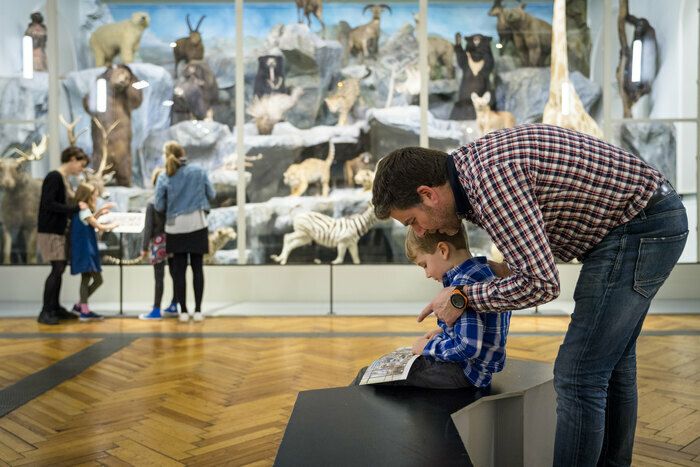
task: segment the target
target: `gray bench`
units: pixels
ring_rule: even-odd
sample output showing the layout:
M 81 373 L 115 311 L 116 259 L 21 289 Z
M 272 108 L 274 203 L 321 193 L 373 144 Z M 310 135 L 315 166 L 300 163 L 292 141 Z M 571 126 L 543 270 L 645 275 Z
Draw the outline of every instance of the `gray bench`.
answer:
M 530 466 L 551 465 L 554 427 L 554 397 L 551 365 L 509 359 L 505 370 L 495 376 L 490 395 L 479 398 L 460 390 L 429 390 L 416 388 L 384 386 L 353 386 L 300 392 L 291 415 L 275 461 L 276 466 L 456 466 L 523 465 Z

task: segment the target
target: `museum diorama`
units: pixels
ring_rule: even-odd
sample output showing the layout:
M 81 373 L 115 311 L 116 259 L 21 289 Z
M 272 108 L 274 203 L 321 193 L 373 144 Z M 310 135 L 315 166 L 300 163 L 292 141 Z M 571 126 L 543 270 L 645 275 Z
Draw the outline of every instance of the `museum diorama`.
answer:
M 695 159 L 697 86 L 697 44 L 682 44 L 676 31 L 683 12 L 656 1 L 611 0 L 612 11 L 604 11 L 606 2 L 579 0 L 429 2 L 426 18 L 419 15 L 418 1 L 375 4 L 313 0 L 243 3 L 243 56 L 237 56 L 234 3 L 172 3 L 77 0 L 60 3 L 58 27 L 66 30 L 50 35 L 43 1 L 21 6 L 4 0 L 3 63 L 0 79 L 0 189 L 3 262 L 9 264 L 41 262 L 34 248 L 41 178 L 47 173 L 48 97 L 51 79 L 59 83 L 60 150 L 78 145 L 92 157 L 83 177 L 97 186 L 103 198 L 116 204 L 114 211 L 141 212 L 153 195 L 152 172 L 163 165 L 163 144 L 171 139 L 184 146 L 189 163 L 204 166 L 217 193 L 208 216 L 211 264 L 238 264 L 239 203 L 245 203 L 247 264 L 330 263 L 402 263 L 405 228 L 396 222 L 376 219 L 370 202 L 374 168 L 382 156 L 399 147 L 419 145 L 421 129 L 421 77 L 428 78 L 427 135 L 430 147 L 449 152 L 491 131 L 531 122 L 545 122 L 585 132 L 618 144 L 661 169 L 680 192 L 693 192 L 682 187 L 680 157 Z M 142 239 L 138 233 L 105 233 L 100 242 L 105 262 L 139 263 Z M 488 236 L 469 225 L 470 241 L 474 254 L 494 255 Z M 58 76 L 48 74 L 47 38 L 59 38 Z M 244 116 L 236 115 L 236 85 L 245 85 Z M 236 118 L 244 118 L 243 148 L 237 146 Z M 418 68 L 420 43 L 427 48 L 428 70 Z M 236 67 L 244 68 L 244 83 L 236 83 Z M 420 39 L 421 20 L 426 22 L 427 37 Z M 244 184 L 245 199 L 238 199 L 238 184 Z

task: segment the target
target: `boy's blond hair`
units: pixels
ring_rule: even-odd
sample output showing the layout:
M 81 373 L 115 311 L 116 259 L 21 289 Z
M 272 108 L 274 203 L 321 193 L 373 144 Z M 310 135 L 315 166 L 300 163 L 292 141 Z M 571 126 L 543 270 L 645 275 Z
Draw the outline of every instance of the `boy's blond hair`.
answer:
M 440 232 L 430 233 L 426 233 L 423 237 L 419 237 L 409 225 L 405 242 L 405 254 L 410 261 L 414 262 L 420 253 L 432 254 L 436 252 L 438 243 L 443 242 L 448 243 L 458 250 L 468 250 L 469 248 L 466 232 L 460 224 L 459 232 L 451 236 Z

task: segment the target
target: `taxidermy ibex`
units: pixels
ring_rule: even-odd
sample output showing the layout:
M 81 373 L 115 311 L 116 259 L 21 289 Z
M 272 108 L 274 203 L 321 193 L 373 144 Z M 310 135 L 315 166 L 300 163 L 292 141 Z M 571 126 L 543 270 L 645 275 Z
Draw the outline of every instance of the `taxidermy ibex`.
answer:
M 48 138 L 44 135 L 39 144 L 33 143 L 30 154 L 13 147 L 11 154 L 19 154 L 19 158 L 9 157 L 0 158 L 0 186 L 4 191 L 1 208 L 3 225 L 3 262 L 8 265 L 11 261 L 12 241 L 12 234 L 18 235 L 23 232 L 27 249 L 27 262 L 36 263 L 36 239 L 37 219 L 41 189 L 41 181 L 32 178 L 30 174 L 20 169 L 23 162 L 40 160 L 48 147 Z
M 303 22 L 302 17 L 302 11 L 305 16 L 310 29 L 311 23 L 310 14 L 313 14 L 317 19 L 321 25 L 322 29 L 325 30 L 325 25 L 322 19 L 322 11 L 323 9 L 322 0 L 295 0 L 298 16 L 298 22 L 301 23 Z
M 204 47 L 199 29 L 200 26 L 203 20 L 206 16 L 202 16 L 194 29 L 191 26 L 188 13 L 186 16 L 186 20 L 189 31 L 189 36 L 180 38 L 175 41 L 175 46 L 173 49 L 175 63 L 174 68 L 174 75 L 177 79 L 177 70 L 179 62 L 183 60 L 187 63 L 193 60 L 203 60 L 204 56 Z
M 370 22 L 352 29 L 348 35 L 347 51 L 353 54 L 362 53 L 363 57 L 376 56 L 378 52 L 378 46 L 380 34 L 380 19 L 382 11 L 386 9 L 389 13 L 393 13 L 391 9 L 387 4 L 367 4 L 363 10 L 363 14 L 370 8 L 372 12 L 372 19 Z

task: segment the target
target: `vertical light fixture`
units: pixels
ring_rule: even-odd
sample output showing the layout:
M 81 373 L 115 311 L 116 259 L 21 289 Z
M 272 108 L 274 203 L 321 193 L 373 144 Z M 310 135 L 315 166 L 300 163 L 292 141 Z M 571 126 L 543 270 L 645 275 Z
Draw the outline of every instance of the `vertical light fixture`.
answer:
M 28 79 L 33 79 L 33 40 L 31 36 L 24 35 L 22 41 L 22 47 L 23 69 L 23 78 Z
M 103 78 L 99 78 L 96 83 L 96 112 L 106 112 L 107 108 L 107 91 L 106 80 Z
M 561 97 L 562 100 L 561 105 L 561 111 L 562 115 L 569 115 L 571 106 L 571 98 L 570 83 L 567 81 L 562 82 Z
M 642 50 L 642 40 L 633 40 L 632 51 L 631 82 L 636 83 L 641 82 L 641 72 Z

